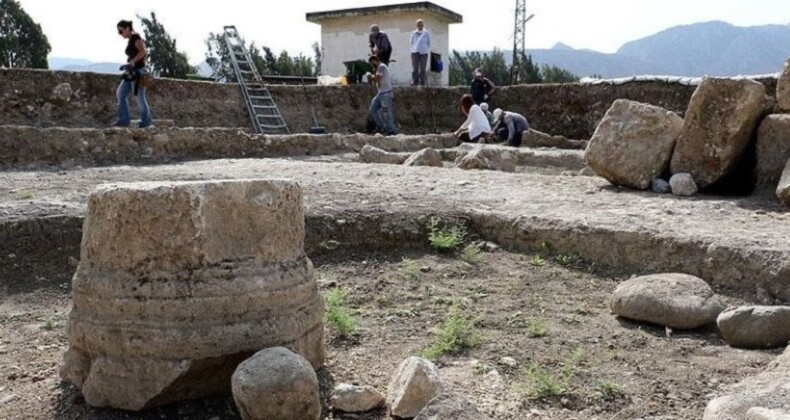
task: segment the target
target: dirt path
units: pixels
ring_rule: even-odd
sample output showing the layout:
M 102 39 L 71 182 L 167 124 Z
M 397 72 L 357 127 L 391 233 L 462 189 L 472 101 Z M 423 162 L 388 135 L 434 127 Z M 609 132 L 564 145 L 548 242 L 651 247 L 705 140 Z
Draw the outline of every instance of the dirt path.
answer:
M 359 327 L 349 337 L 341 338 L 332 324 L 328 325 L 325 383 L 349 382 L 373 385 L 383 392 L 398 362 L 429 347 L 445 319 L 453 312 L 471 320 L 481 340 L 478 345 L 438 359 L 443 379 L 495 419 L 699 419 L 707 401 L 725 386 L 760 371 L 776 354 L 772 352 L 739 351 L 725 346 L 714 330 L 668 333 L 665 329 L 617 320 L 608 311 L 608 296 L 624 275 L 613 275 L 556 255 L 522 255 L 500 251 L 478 255 L 471 265 L 456 255 L 405 253 L 337 255 L 316 260 L 317 277 L 324 296 L 337 288 L 347 291 L 346 306 L 353 313 Z M 138 419 L 147 418 L 216 419 L 237 418 L 229 398 L 223 397 L 175 405 L 137 415 L 106 410 L 90 410 L 74 390 L 60 385 L 57 373 L 67 343 L 63 332 L 69 300 L 67 289 L 4 296 L 0 309 L 0 399 L 15 394 L 15 399 L 0 405 L 0 419 L 54 418 L 59 419 Z M 560 386 L 554 396 L 544 391 L 534 394 L 536 378 Z M 369 415 L 364 419 L 384 419 L 383 413 Z

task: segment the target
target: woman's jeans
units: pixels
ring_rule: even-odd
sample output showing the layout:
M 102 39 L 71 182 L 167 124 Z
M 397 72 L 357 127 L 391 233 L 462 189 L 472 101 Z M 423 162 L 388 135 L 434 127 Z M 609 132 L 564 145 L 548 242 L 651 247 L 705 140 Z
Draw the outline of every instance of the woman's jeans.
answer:
M 385 131 L 387 135 L 396 134 L 394 112 L 394 100 L 393 91 L 388 91 L 390 92 L 379 93 L 373 98 L 369 110 L 378 128 Z
M 118 107 L 119 111 L 116 125 L 121 126 L 129 126 L 131 122 L 127 97 L 133 91 L 136 81 L 132 81 L 122 80 L 117 90 Z M 144 128 L 152 125 L 152 118 L 151 111 L 146 99 L 144 86 L 138 86 L 137 99 L 140 116 L 141 121 L 139 127 Z M 137 71 L 137 77 L 141 77 L 145 70 L 141 69 Z

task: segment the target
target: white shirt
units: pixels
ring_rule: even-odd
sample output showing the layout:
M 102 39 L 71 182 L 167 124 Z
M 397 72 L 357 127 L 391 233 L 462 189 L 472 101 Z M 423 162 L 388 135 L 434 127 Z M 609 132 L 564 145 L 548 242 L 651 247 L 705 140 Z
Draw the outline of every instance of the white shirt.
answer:
M 469 138 L 473 139 L 484 133 L 492 133 L 491 127 L 486 116 L 479 106 L 480 105 L 473 105 L 470 109 L 467 119 L 460 128 L 469 130 Z
M 430 50 L 430 34 L 427 30 L 423 29 L 423 31 L 416 30 L 412 32 L 410 40 L 410 53 L 418 53 L 424 55 L 429 54 Z

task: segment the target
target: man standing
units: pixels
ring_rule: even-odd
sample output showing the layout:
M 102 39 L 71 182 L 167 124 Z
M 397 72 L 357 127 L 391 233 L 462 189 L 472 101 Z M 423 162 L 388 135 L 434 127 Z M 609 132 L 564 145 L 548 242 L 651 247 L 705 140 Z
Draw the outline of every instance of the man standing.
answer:
M 371 30 L 369 36 L 369 43 L 371 54 L 377 56 L 381 62 L 388 66 L 390 62 L 390 58 L 392 53 L 392 47 L 387 35 L 383 32 L 381 32 L 378 25 L 371 25 Z
M 430 38 L 430 33 L 424 29 L 424 23 L 422 19 L 418 19 L 416 23 L 417 29 L 412 32 L 410 40 L 410 47 L 413 72 L 412 74 L 413 80 L 413 86 L 425 86 L 427 81 L 426 72 L 431 43 Z
M 369 62 L 375 70 L 375 74 L 371 76 L 371 80 L 377 85 L 377 94 L 371 102 L 369 110 L 378 128 L 388 135 L 395 135 L 394 98 L 392 87 L 392 80 L 387 65 L 383 63 L 377 56 L 369 56 Z

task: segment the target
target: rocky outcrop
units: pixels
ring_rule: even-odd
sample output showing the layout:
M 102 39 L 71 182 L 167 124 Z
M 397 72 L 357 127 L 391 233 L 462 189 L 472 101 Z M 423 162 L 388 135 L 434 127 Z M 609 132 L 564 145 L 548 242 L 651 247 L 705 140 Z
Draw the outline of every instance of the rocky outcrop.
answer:
M 72 283 L 73 305 L 66 332 L 70 343 L 60 375 L 80 388 L 89 405 L 134 410 L 185 399 L 229 391 L 231 374 L 239 363 L 261 349 L 281 345 L 305 357 L 316 368 L 323 364 L 322 304 L 313 275 L 313 266 L 304 253 L 304 218 L 301 189 L 296 183 L 283 181 L 242 180 L 234 181 L 123 184 L 102 186 L 90 196 L 81 247 L 81 259 Z
M 780 179 L 779 183 L 776 190 L 776 194 L 782 204 L 787 207 L 790 207 L 790 161 L 789 159 Z
M 428 360 L 416 357 L 410 357 L 401 364 L 389 385 L 387 401 L 390 407 L 391 415 L 403 418 L 411 418 L 416 417 L 428 402 L 443 392 L 445 387 L 439 375 L 438 368 Z
M 753 418 L 746 415 L 764 413 L 768 410 L 785 409 L 790 398 L 790 390 L 787 385 L 790 381 L 790 350 L 786 350 L 783 354 L 767 368 L 765 372 L 745 380 L 729 388 L 724 395 L 711 401 L 707 406 L 704 412 L 703 420 L 743 420 Z
M 764 85 L 754 81 L 707 78 L 700 84 L 692 97 L 686 114 L 682 133 L 679 138 L 671 161 L 671 173 L 690 173 L 702 191 L 733 171 L 739 162 L 756 129 L 759 120 L 766 110 L 768 102 Z
M 673 112 L 655 106 L 627 100 L 616 100 L 599 125 L 586 150 L 585 159 L 588 165 L 598 174 L 614 184 L 639 189 L 648 189 L 652 180 L 662 174 L 667 168 L 678 137 L 683 127 L 683 119 Z
M 577 140 L 569 139 L 565 137 L 556 135 L 550 135 L 534 129 L 530 129 L 523 133 L 521 145 L 525 147 L 538 148 L 578 149 L 584 150 L 588 146 L 588 141 L 584 140 Z
M 755 176 L 758 187 L 773 190 L 779 181 L 786 164 L 790 159 L 790 114 L 775 114 L 766 116 L 761 123 L 758 132 L 756 147 L 756 157 Z
M 442 167 L 443 165 L 442 156 L 436 149 L 426 148 L 411 155 L 404 163 L 405 166 L 423 166 Z
M 784 112 L 790 112 L 790 59 L 785 62 L 783 73 L 778 81 L 776 95 L 777 105 L 780 110 Z
M 767 349 L 782 347 L 786 347 L 790 341 L 790 306 L 745 306 L 730 308 L 718 315 L 717 325 L 726 343 L 734 347 L 744 348 Z
M 260 351 L 240 364 L 231 377 L 233 397 L 243 420 L 316 420 L 320 418 L 321 408 L 318 379 L 309 361 L 285 348 L 275 347 Z
M 651 275 L 638 277 L 625 281 L 616 288 L 611 299 L 610 306 L 613 313 L 622 317 L 638 321 L 643 321 L 677 329 L 692 329 L 713 323 L 725 307 L 723 302 L 703 280 L 696 277 L 684 274 L 671 273 Z
M 383 395 L 374 388 L 370 386 L 359 386 L 343 383 L 336 386 L 332 394 L 330 401 L 335 410 L 350 413 L 360 413 L 369 411 L 385 406 L 385 399 Z

